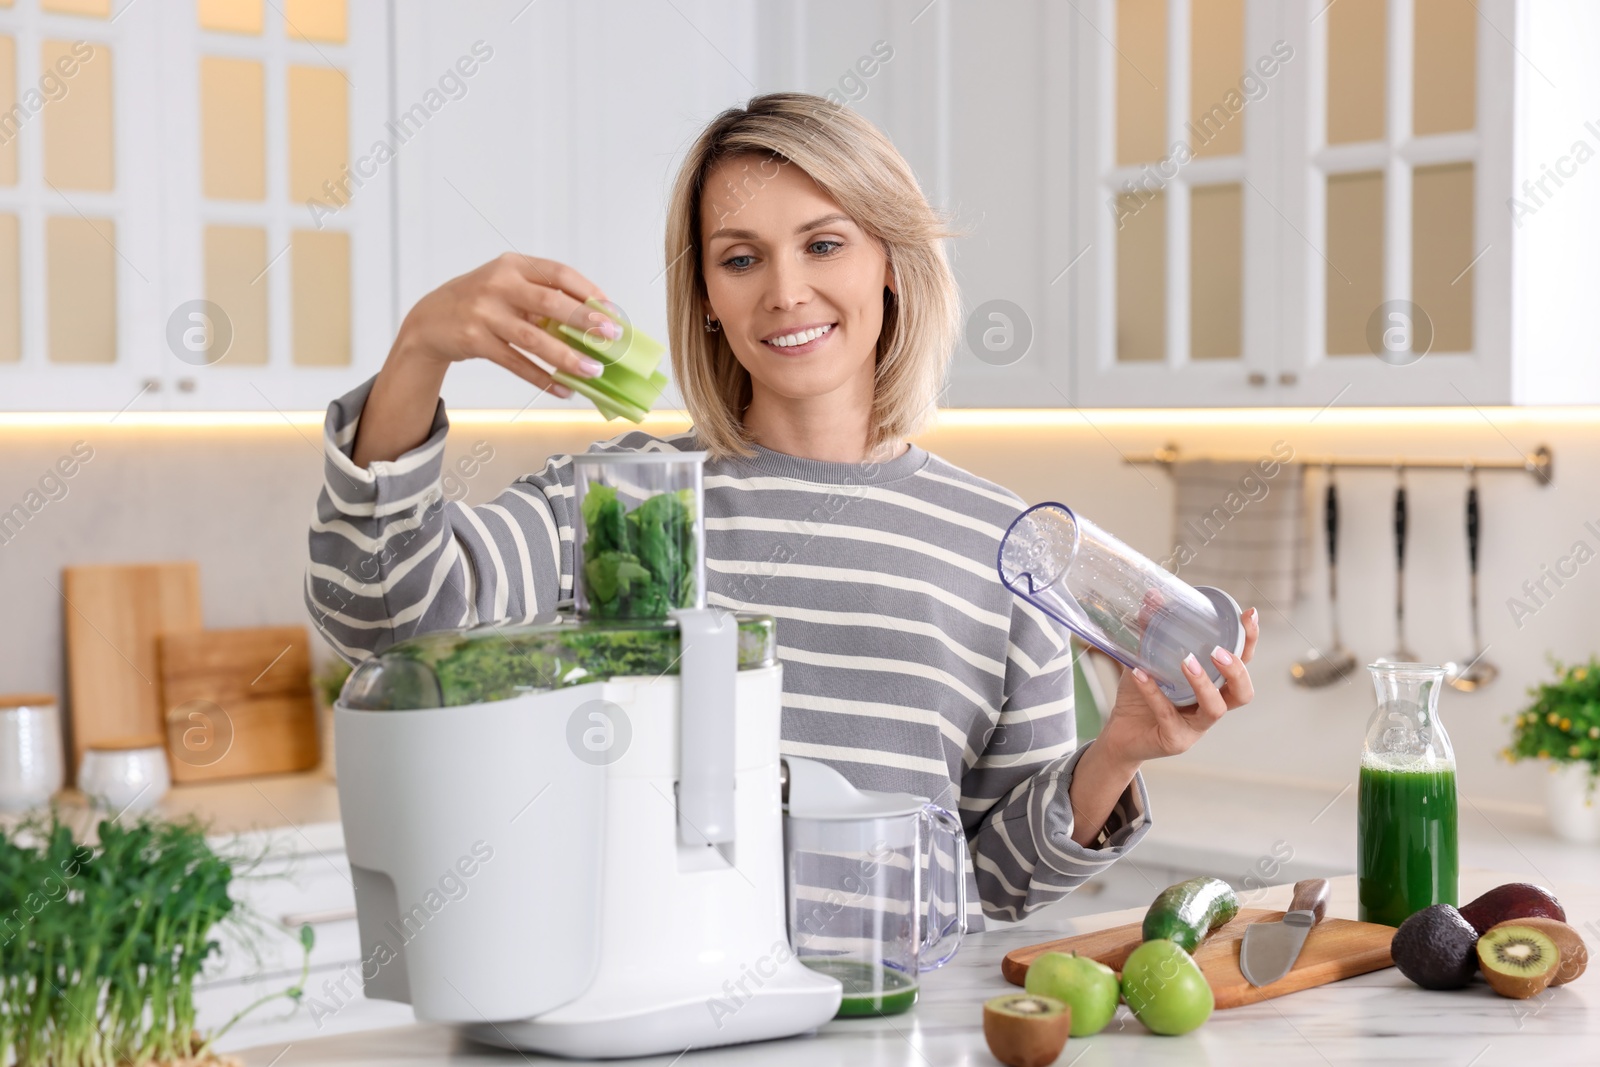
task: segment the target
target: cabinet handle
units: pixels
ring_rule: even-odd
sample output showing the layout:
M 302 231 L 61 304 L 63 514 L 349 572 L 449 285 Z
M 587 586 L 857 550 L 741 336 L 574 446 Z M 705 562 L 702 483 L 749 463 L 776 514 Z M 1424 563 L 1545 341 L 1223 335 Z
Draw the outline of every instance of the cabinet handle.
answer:
M 1258 387 L 1265 386 L 1268 380 L 1267 375 L 1261 372 L 1251 372 L 1247 377 L 1247 383 L 1252 386 Z
M 142 380 L 141 385 L 141 392 L 148 392 L 152 393 L 159 392 L 162 384 L 160 379 L 156 378 L 147 378 Z
M 1283 386 L 1292 386 L 1296 384 L 1298 380 L 1297 374 L 1293 372 L 1283 372 L 1278 375 L 1278 383 Z
M 353 920 L 358 917 L 355 908 L 337 909 L 319 912 L 297 913 L 284 914 L 279 921 L 284 927 L 294 929 L 306 924 L 315 926 L 325 924 Z
M 176 385 L 178 392 L 187 394 L 195 392 L 197 383 L 194 378 L 181 378 L 177 380 Z

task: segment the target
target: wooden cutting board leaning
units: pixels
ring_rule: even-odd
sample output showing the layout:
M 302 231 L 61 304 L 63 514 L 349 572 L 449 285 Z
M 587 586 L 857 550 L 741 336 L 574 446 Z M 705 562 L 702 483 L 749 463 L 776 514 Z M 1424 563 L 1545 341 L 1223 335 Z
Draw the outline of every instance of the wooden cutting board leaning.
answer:
M 304 626 L 266 627 L 164 634 L 159 643 L 165 734 L 173 781 L 180 783 L 301 771 L 316 767 L 320 756 L 310 675 L 309 637 Z
M 1251 986 L 1239 969 L 1240 942 L 1249 923 L 1282 919 L 1283 911 L 1244 909 L 1232 920 L 1217 930 L 1192 954 L 1212 989 L 1216 1008 L 1225 1009 L 1250 1004 L 1392 966 L 1390 946 L 1395 931 L 1394 927 L 1329 917 L 1311 929 L 1293 967 L 1286 976 L 1263 987 Z M 1131 924 L 1016 949 L 1004 956 L 1001 973 L 1011 983 L 1022 986 L 1031 962 L 1046 952 L 1077 953 L 1094 959 L 1120 972 L 1128 956 L 1142 943 L 1142 923 Z
M 145 564 L 75 566 L 63 568 L 61 588 L 69 690 L 71 757 L 66 770 L 70 781 L 76 774 L 84 749 L 90 745 L 117 744 L 165 733 L 156 642 L 160 634 L 201 630 L 202 622 L 198 564 L 192 561 Z

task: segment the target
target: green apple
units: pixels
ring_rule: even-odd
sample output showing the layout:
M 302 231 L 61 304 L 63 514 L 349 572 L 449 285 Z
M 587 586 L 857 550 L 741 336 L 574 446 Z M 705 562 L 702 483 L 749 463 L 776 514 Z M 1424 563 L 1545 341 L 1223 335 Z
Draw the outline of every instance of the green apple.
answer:
M 1214 1009 L 1214 996 L 1205 976 L 1189 954 L 1175 942 L 1165 939 L 1155 939 L 1145 942 L 1132 952 L 1124 964 L 1121 987 L 1122 995 L 1137 1018 L 1152 1032 L 1165 1035 L 1178 1035 L 1192 1031 L 1204 1023 Z
M 1089 957 L 1048 951 L 1030 965 L 1025 982 L 1026 993 L 1062 1000 L 1071 1007 L 1070 1037 L 1092 1036 L 1102 1030 L 1114 1016 L 1119 1002 L 1119 986 L 1115 971 Z

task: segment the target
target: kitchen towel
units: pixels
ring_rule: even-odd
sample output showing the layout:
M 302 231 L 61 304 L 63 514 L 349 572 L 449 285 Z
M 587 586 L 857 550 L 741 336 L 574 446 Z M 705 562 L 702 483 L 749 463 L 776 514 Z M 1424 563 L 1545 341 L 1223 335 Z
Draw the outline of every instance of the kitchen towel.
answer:
M 1266 456 L 1254 461 L 1178 460 L 1171 467 L 1175 482 L 1175 541 L 1166 566 L 1188 583 L 1210 585 L 1225 590 L 1241 603 L 1287 611 L 1300 594 L 1308 549 L 1308 526 L 1302 465 Z

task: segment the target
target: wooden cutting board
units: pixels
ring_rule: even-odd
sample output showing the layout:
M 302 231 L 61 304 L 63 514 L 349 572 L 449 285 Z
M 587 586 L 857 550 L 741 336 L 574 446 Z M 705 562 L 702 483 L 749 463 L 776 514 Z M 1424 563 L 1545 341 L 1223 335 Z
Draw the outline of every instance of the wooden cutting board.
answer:
M 1280 919 L 1284 912 L 1261 909 L 1244 909 L 1231 921 L 1211 935 L 1193 954 L 1212 989 L 1218 1010 L 1250 1004 L 1392 966 L 1390 944 L 1396 930 L 1391 927 L 1336 918 L 1326 918 L 1309 932 L 1293 970 L 1283 978 L 1264 987 L 1251 986 L 1239 969 L 1240 943 L 1249 922 Z M 1090 957 L 1120 972 L 1124 961 L 1141 942 L 1141 923 L 1136 923 L 1012 950 L 1002 961 L 1002 975 L 1015 985 L 1023 985 L 1030 963 L 1045 952 L 1073 952 Z
M 62 608 L 66 646 L 72 755 L 66 772 L 74 777 L 87 745 L 116 744 L 165 733 L 156 640 L 164 632 L 198 631 L 202 625 L 198 564 L 188 561 L 134 565 L 72 566 L 63 569 Z
M 320 756 L 310 675 L 309 637 L 304 626 L 252 628 L 164 634 L 159 643 L 165 733 L 173 781 L 180 783 L 302 771 L 316 767 Z

